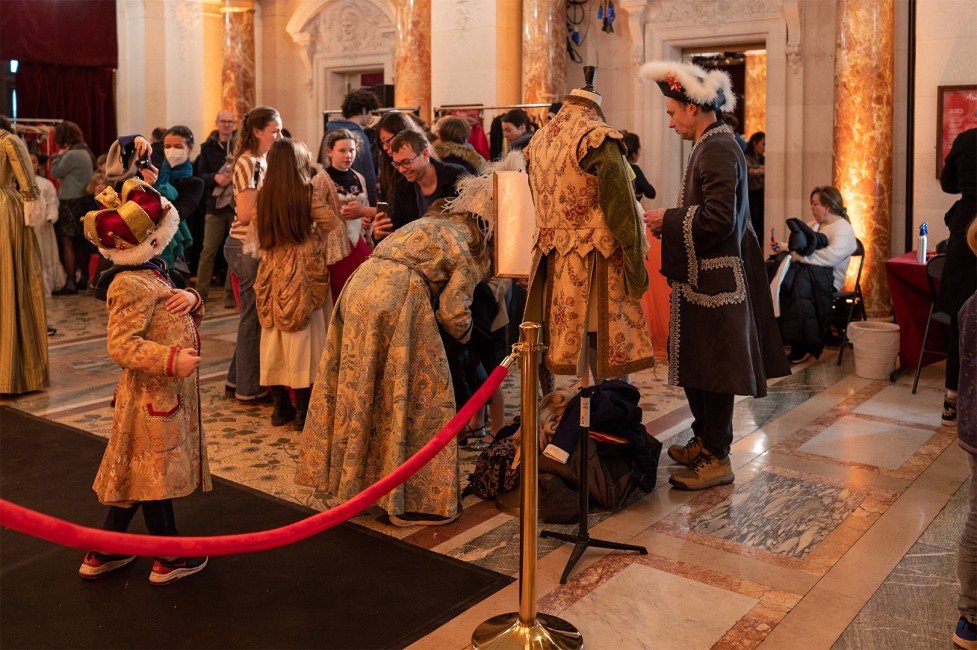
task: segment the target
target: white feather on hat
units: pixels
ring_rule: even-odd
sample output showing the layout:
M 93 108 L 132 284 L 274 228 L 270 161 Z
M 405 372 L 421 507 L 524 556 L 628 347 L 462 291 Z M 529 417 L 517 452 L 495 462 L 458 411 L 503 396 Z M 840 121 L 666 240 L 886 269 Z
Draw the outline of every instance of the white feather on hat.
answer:
M 525 172 L 526 166 L 526 159 L 521 150 L 512 150 L 503 158 L 489 164 L 488 168 L 481 174 L 476 176 L 468 175 L 463 176 L 456 182 L 457 196 L 447 201 L 445 207 L 445 211 L 457 213 L 465 212 L 477 215 L 484 221 L 490 224 L 494 223 L 494 182 L 493 173 L 497 171 L 506 171 Z
M 701 67 L 691 63 L 675 61 L 651 61 L 642 65 L 639 70 L 639 77 L 658 83 L 663 93 L 676 99 L 681 99 L 680 95 L 690 102 L 704 107 L 727 112 L 733 111 L 736 106 L 736 98 L 732 91 L 731 79 L 726 72 L 719 70 L 707 71 Z

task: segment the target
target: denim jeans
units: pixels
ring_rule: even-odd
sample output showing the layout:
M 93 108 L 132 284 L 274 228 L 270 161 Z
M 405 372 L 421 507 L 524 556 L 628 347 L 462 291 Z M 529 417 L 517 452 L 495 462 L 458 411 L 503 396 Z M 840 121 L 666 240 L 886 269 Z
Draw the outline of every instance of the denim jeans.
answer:
M 961 616 L 965 617 L 970 623 L 977 623 L 977 455 L 967 452 L 971 473 L 971 483 L 969 491 L 969 511 L 964 523 L 964 528 L 961 535 L 957 559 L 957 574 L 960 585 L 960 596 L 958 606 Z
M 263 392 L 260 385 L 260 340 L 261 330 L 257 313 L 254 287 L 259 261 L 243 251 L 243 242 L 228 236 L 225 242 L 224 253 L 230 271 L 238 277 L 241 306 L 236 345 L 227 375 L 227 384 L 235 388 L 236 397 L 241 400 L 250 400 L 260 396 Z

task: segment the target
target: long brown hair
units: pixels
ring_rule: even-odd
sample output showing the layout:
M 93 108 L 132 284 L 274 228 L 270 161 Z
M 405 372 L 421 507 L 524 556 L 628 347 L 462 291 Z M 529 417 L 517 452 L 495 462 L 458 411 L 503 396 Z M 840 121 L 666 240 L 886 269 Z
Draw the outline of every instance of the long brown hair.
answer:
M 263 130 L 271 122 L 280 118 L 278 111 L 270 106 L 259 106 L 252 109 L 244 116 L 234 152 L 235 162 L 244 152 L 248 151 L 257 154 L 258 142 L 253 129 Z
M 301 244 L 310 237 L 312 226 L 312 209 L 311 160 L 308 149 L 303 143 L 287 138 L 282 138 L 273 144 L 267 156 L 268 168 L 262 187 L 257 194 L 257 232 L 260 248 L 270 250 L 278 246 Z

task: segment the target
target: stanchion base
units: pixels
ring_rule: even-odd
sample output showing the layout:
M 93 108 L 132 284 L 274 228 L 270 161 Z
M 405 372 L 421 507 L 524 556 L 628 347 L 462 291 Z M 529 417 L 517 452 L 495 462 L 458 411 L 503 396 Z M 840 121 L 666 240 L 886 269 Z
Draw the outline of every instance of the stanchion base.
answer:
M 496 616 L 482 623 L 472 634 L 472 650 L 578 650 L 583 648 L 583 638 L 579 631 L 568 622 L 555 616 L 540 613 L 536 615 L 535 624 L 531 626 L 522 623 L 518 613 L 514 612 Z
M 500 510 L 505 513 L 515 517 L 521 517 L 522 494 L 521 485 L 517 487 L 507 492 L 502 492 L 498 493 L 495 499 L 495 503 Z

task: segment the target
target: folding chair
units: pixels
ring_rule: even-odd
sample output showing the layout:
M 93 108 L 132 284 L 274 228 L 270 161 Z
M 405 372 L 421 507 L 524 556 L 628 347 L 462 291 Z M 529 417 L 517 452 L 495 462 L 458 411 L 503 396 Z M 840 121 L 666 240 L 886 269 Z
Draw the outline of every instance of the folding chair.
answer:
M 865 251 L 862 242 L 856 238 L 856 250 L 852 253 L 852 257 L 858 257 L 858 269 L 854 286 L 851 291 L 841 291 L 833 293 L 833 310 L 839 309 L 839 302 L 843 311 L 847 306 L 847 315 L 844 321 L 844 332 L 836 364 L 839 367 L 842 363 L 843 355 L 848 344 L 847 329 L 856 311 L 860 313 L 860 320 L 867 320 L 860 285 L 860 278 L 863 268 Z
M 946 357 L 946 351 L 926 349 L 931 324 L 935 321 L 945 328 L 951 325 L 951 314 L 935 310 L 935 304 L 937 297 L 936 282 L 942 278 L 945 262 L 945 255 L 939 254 L 930 259 L 926 265 L 927 281 L 931 297 L 931 303 L 920 351 L 912 390 L 912 394 L 916 393 L 924 357 L 926 353 L 938 354 Z

